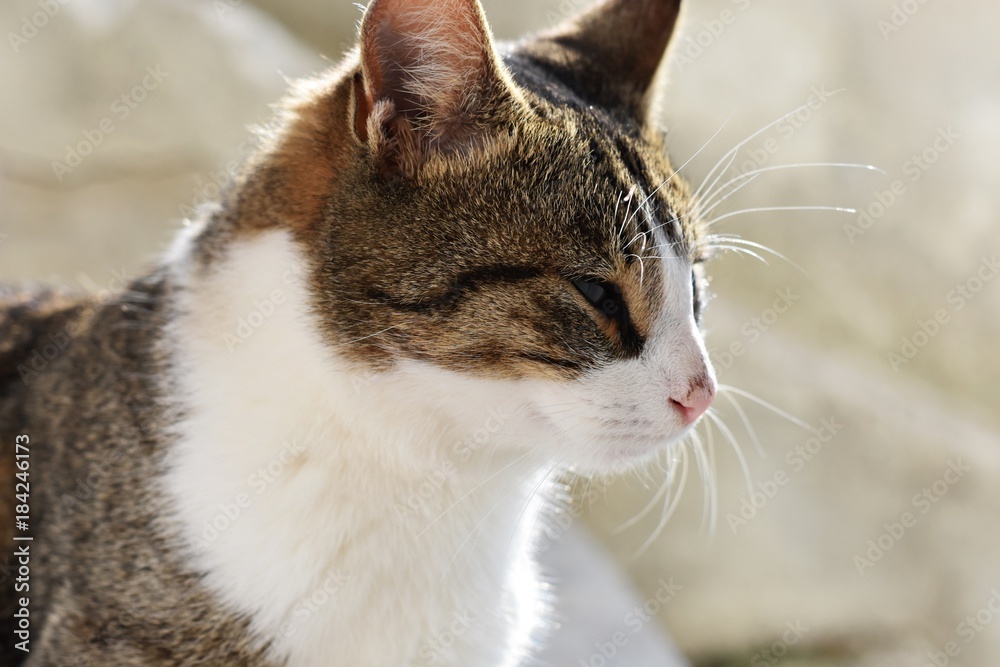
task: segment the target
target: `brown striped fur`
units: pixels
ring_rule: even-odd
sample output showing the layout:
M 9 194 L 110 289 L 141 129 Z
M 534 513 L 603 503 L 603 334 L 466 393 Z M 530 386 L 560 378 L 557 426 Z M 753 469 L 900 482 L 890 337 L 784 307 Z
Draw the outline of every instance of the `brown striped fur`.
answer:
M 378 371 L 405 357 L 484 377 L 570 379 L 593 367 L 636 353 L 627 338 L 648 336 L 664 290 L 659 256 L 668 250 L 639 242 L 653 225 L 664 225 L 673 253 L 697 261 L 700 229 L 690 215 L 690 193 L 671 165 L 649 108 L 656 74 L 676 20 L 680 0 L 606 0 L 575 22 L 522 44 L 495 47 L 476 0 L 377 0 L 366 14 L 359 48 L 332 71 L 297 86 L 262 139 L 262 147 L 206 222 L 194 246 L 197 271 L 212 271 L 233 240 L 280 227 L 290 229 L 307 258 L 313 305 L 326 340 L 354 361 Z M 172 308 L 172 283 L 161 268 L 100 303 L 41 289 L 0 288 L 0 534 L 9 545 L 13 436 L 31 433 L 35 554 L 32 589 L 34 645 L 29 666 L 267 665 L 267 639 L 252 636 L 248 620 L 223 607 L 199 582 L 200 574 L 189 567 L 154 481 L 164 470 L 170 424 L 178 418 L 161 382 L 169 369 L 160 342 Z M 632 332 L 594 310 L 570 281 L 581 277 L 617 284 L 628 303 Z M 24 377 L 33 354 L 70 327 L 67 344 L 42 370 Z M 429 15 L 446 18 L 416 51 L 396 52 L 395 39 L 426 32 Z M 14 666 L 26 657 L 9 649 L 9 626 L 4 626 L 0 662 Z M 0 603 L 7 610 L 14 595 L 7 580 Z M 88 490 L 86 479 L 100 473 L 101 483 Z M 648 213 L 631 216 L 648 196 Z

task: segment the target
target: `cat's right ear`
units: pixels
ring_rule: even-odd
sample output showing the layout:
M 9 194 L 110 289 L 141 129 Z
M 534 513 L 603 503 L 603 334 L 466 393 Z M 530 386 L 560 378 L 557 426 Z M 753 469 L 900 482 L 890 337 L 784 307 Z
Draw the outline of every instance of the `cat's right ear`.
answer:
M 511 116 L 512 89 L 494 49 L 493 41 L 478 0 L 373 0 L 362 21 L 360 40 L 361 67 L 354 80 L 354 130 L 359 140 L 370 146 L 382 164 L 383 171 L 412 176 L 435 154 L 458 155 L 466 154 Z
M 583 13 L 521 45 L 521 50 L 548 64 L 560 78 L 585 97 L 604 107 L 625 111 L 643 123 L 648 115 L 655 80 L 676 27 L 683 0 L 598 0 Z

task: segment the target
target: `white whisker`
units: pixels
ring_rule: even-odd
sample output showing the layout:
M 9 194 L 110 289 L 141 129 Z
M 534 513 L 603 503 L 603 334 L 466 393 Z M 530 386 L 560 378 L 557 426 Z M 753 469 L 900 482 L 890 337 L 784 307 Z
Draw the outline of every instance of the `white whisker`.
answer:
M 756 259 L 769 266 L 769 262 L 763 257 L 749 249 L 734 245 L 720 244 L 715 244 L 709 247 L 714 250 L 716 249 L 720 250 L 729 251 L 748 256 Z
M 655 188 L 644 200 L 640 206 L 643 207 L 664 187 L 674 178 L 679 175 L 686 166 L 687 166 L 705 150 L 708 146 L 723 130 L 735 114 L 738 105 L 733 108 L 727 118 L 715 133 L 687 160 L 666 179 Z M 623 229 L 633 219 L 629 217 L 623 225 Z
M 740 142 L 722 157 L 710 171 L 694 194 L 693 199 L 697 201 L 705 189 L 705 185 L 719 167 L 729 158 L 730 154 L 736 154 L 741 148 L 754 139 L 786 119 L 810 107 L 813 102 L 810 101 L 783 115 L 752 134 Z M 725 172 L 725 168 L 708 189 L 711 190 Z M 832 96 L 844 91 L 842 88 L 832 92 Z
M 703 483 L 703 504 L 701 524 L 701 530 L 704 532 L 709 523 L 709 519 L 713 504 L 712 496 L 715 494 L 715 483 L 713 472 L 710 468 L 708 458 L 704 449 L 702 440 L 696 429 L 691 431 L 689 435 L 698 468 L 699 474 Z
M 612 531 L 612 535 L 618 535 L 638 524 L 660 501 L 664 494 L 667 493 L 671 483 L 671 476 L 668 472 L 656 493 L 646 506 L 638 513 Z M 668 459 L 671 455 L 671 448 L 666 449 L 666 455 Z
M 759 439 L 745 411 L 735 398 L 731 394 L 731 392 L 724 392 L 723 395 L 733 407 L 740 418 L 752 441 L 759 456 L 764 459 L 766 456 Z
M 856 214 L 858 210 L 851 208 L 846 208 L 830 206 L 786 206 L 784 207 L 760 207 L 744 209 L 728 213 L 717 217 L 706 223 L 706 227 L 711 227 L 723 220 L 747 214 L 766 212 L 812 211 L 825 211 L 849 214 Z
M 746 391 L 733 386 L 719 384 L 717 388 L 719 392 L 731 392 L 752 401 L 765 408 L 771 411 L 777 415 L 817 436 L 818 430 L 801 420 L 768 402 Z
M 344 343 L 338 344 L 341 346 L 348 345 L 368 340 L 374 338 L 398 327 L 394 325 L 382 330 Z
M 622 199 L 624 195 L 624 192 L 619 192 L 619 194 L 612 219 L 613 221 L 617 222 L 618 218 L 618 212 Z M 620 241 L 622 234 L 624 230 L 624 224 L 619 230 L 617 237 Z
M 782 254 L 767 246 L 762 244 L 744 239 L 736 235 L 710 235 L 705 238 L 705 248 L 709 250 L 717 246 L 714 245 L 715 240 L 723 241 L 726 245 L 736 245 L 745 246 L 756 249 L 769 254 L 782 260 L 800 272 L 805 275 L 809 275 L 803 268 Z
M 729 443 L 733 449 L 737 457 L 743 472 L 748 491 L 751 495 L 753 492 L 753 487 L 752 476 L 750 472 L 748 464 L 735 436 L 718 414 L 711 409 L 705 414 L 715 425 L 723 436 Z
M 618 238 L 621 238 L 624 233 L 630 219 L 631 205 L 637 186 L 633 185 L 624 200 L 627 204 L 622 223 L 618 234 Z
M 706 433 L 706 437 L 707 453 L 709 461 L 709 466 L 713 479 L 713 493 L 712 500 L 713 504 L 710 516 L 709 534 L 714 536 L 717 526 L 718 508 L 719 504 L 716 460 L 714 438 L 712 426 L 710 420 L 704 421 Z
M 648 538 L 634 555 L 633 560 L 638 558 L 649 549 L 662 532 L 668 522 L 675 512 L 678 506 L 686 485 L 689 464 L 687 450 L 683 447 L 679 448 L 681 456 L 681 475 L 676 488 L 666 497 L 670 504 L 665 504 L 665 509 L 657 526 Z
M 724 204 L 729 199 L 737 194 L 743 189 L 759 178 L 759 174 L 750 178 L 733 189 L 718 201 L 706 209 L 702 209 L 710 201 L 712 197 L 718 196 L 723 190 L 725 186 L 721 187 L 712 195 L 703 202 L 699 201 L 696 205 L 697 217 L 702 218 L 708 215 L 716 208 Z
M 453 503 L 443 512 L 420 532 L 416 537 L 418 539 L 424 534 L 451 510 L 464 500 L 477 491 L 493 479 L 533 453 L 529 450 L 495 472 Z
M 706 195 L 703 201 L 698 202 L 702 206 L 707 205 L 729 187 L 746 179 L 754 180 L 760 175 L 767 173 L 793 169 L 812 168 L 832 168 L 857 169 L 876 172 L 887 176 L 884 170 L 869 164 L 847 163 L 820 162 L 818 163 L 801 163 L 763 167 L 740 174 L 718 187 L 712 194 Z M 741 186 L 725 197 L 723 201 L 744 186 Z M 704 211 L 698 210 L 702 215 L 706 215 L 711 209 Z M 719 204 L 713 204 L 713 208 Z

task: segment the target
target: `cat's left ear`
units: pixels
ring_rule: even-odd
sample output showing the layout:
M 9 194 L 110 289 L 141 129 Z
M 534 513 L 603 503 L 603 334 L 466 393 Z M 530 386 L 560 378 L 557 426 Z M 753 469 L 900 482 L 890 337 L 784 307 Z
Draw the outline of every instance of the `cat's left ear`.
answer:
M 457 155 L 473 148 L 510 117 L 513 94 L 495 51 L 490 32 L 478 0 L 374 0 L 364 15 L 361 30 L 361 69 L 355 77 L 355 107 L 354 129 L 359 139 L 373 148 L 385 170 L 411 175 L 434 154 Z
M 607 108 L 626 111 L 640 122 L 644 122 L 649 111 L 654 81 L 675 30 L 682 4 L 682 0 L 600 0 L 580 15 L 522 45 L 521 50 L 545 63 L 574 90 L 598 104 Z

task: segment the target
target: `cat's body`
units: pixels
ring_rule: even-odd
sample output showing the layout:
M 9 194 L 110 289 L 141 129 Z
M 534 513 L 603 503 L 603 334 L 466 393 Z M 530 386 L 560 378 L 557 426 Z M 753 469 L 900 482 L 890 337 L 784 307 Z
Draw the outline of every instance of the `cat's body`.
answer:
M 7 464 L 21 433 L 31 442 L 31 654 L 7 651 L 4 664 L 53 665 L 459 665 L 467 667 L 522 664 L 544 619 L 545 592 L 533 570 L 530 541 L 551 475 L 569 465 L 598 471 L 641 458 L 683 435 L 711 401 L 715 383 L 697 327 L 699 230 L 687 216 L 690 200 L 644 121 L 649 89 L 676 19 L 678 4 L 667 0 L 612 0 L 548 37 L 524 43 L 497 60 L 478 5 L 472 0 L 378 0 L 365 16 L 359 53 L 326 78 L 303 85 L 231 194 L 181 236 L 157 270 L 104 303 L 0 290 L 0 449 Z M 7 582 L 2 603 L 16 596 Z

